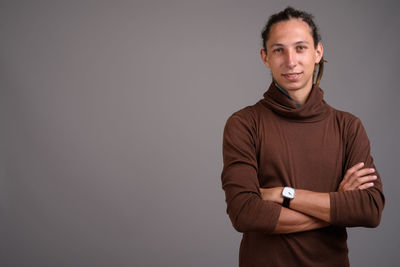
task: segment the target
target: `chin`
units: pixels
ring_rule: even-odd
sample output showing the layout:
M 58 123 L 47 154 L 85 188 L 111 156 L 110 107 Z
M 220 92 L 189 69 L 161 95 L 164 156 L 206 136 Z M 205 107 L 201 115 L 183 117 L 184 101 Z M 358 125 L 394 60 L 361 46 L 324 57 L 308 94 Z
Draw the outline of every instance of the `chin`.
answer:
M 282 83 L 282 84 L 278 82 L 280 86 L 281 86 L 285 89 L 289 91 L 289 90 L 291 91 L 298 90 L 302 88 L 302 85 L 301 84 L 296 82 L 297 83 Z
M 289 91 L 293 91 L 300 90 L 306 88 L 308 88 L 308 86 L 307 86 L 309 81 L 307 82 L 306 83 L 303 79 L 295 82 L 281 81 L 277 81 L 279 85 L 283 87 L 285 89 Z M 311 86 L 312 86 L 312 81 L 310 82 Z

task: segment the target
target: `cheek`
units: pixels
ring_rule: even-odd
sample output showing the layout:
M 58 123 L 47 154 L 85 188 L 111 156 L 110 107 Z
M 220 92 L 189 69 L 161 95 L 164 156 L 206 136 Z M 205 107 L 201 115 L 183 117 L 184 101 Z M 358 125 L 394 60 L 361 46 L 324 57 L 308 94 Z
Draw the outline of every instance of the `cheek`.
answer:
M 310 69 L 314 69 L 314 68 L 316 61 L 316 57 L 313 55 L 309 55 L 303 59 L 303 62 L 306 67 Z
M 270 66 L 271 70 L 275 70 L 279 68 L 282 64 L 282 60 L 280 58 L 276 57 L 273 57 L 269 59 L 269 68 Z
M 279 73 L 279 66 L 277 65 L 270 65 L 270 71 L 274 74 Z

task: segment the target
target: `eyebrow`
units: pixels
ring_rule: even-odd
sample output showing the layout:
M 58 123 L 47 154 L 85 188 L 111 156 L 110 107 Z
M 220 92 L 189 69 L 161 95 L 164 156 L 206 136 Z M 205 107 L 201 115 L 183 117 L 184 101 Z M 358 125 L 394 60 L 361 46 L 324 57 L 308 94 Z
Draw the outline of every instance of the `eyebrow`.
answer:
M 284 44 L 280 43 L 275 43 L 270 46 L 271 48 L 277 46 L 277 47 L 281 47 L 285 46 Z M 294 43 L 294 45 L 303 44 L 309 44 L 307 41 L 301 40 L 302 41 L 298 41 Z

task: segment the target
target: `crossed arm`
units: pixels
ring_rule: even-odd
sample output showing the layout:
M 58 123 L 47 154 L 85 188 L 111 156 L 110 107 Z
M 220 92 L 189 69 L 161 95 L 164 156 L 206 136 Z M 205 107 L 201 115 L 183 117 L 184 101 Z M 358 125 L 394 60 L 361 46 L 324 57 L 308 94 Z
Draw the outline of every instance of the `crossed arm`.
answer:
M 321 228 L 330 225 L 346 227 L 360 226 L 365 227 L 375 227 L 379 224 L 385 201 L 382 189 L 382 185 L 378 172 L 355 163 L 363 161 L 366 166 L 374 168 L 373 160 L 370 154 L 370 147 L 367 135 L 359 119 L 354 119 L 347 124 L 345 138 L 345 160 L 343 168 L 348 169 L 336 192 L 320 193 L 297 189 L 295 200 L 291 200 L 290 209 L 282 207 L 281 187 L 273 188 L 261 188 L 258 178 L 259 164 L 257 157 L 257 132 L 253 123 L 254 119 L 248 114 L 235 114 L 228 120 L 224 130 L 223 149 L 224 167 L 221 175 L 222 185 L 226 195 L 227 212 L 235 229 L 240 232 L 291 233 Z
M 305 190 L 301 190 L 297 189 L 295 198 L 290 203 L 290 209 L 282 207 L 277 224 L 273 232 L 276 234 L 280 234 L 298 232 L 316 229 L 328 226 L 331 222 L 330 213 L 331 215 L 330 198 L 329 193 L 322 193 Z M 342 181 L 339 186 L 338 191 L 339 192 L 354 190 L 363 190 L 374 186 L 373 181 L 377 179 L 377 175 L 374 175 L 376 169 L 370 168 L 363 168 L 365 163 L 359 163 L 348 169 Z M 280 204 L 283 202 L 283 198 L 281 194 L 283 187 L 276 187 L 272 188 L 260 188 L 261 195 L 263 200 L 271 201 Z

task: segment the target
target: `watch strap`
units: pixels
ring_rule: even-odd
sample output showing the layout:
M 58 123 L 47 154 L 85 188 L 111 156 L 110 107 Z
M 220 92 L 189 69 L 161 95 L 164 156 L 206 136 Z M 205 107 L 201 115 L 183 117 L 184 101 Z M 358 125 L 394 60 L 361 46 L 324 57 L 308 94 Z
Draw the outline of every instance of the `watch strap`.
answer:
M 289 208 L 290 200 L 292 199 L 284 197 L 284 199 L 282 205 L 283 207 L 288 208 Z

